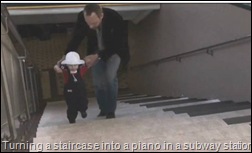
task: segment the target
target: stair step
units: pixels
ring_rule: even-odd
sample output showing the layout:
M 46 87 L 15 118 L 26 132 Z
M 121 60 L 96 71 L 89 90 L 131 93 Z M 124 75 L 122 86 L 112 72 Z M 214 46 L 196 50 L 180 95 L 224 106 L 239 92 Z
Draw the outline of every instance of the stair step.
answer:
M 189 112 L 187 113 L 191 116 L 197 116 L 210 114 L 214 114 L 224 112 L 240 110 L 251 108 L 251 103 L 249 102 L 237 102 L 239 103 L 234 103 L 222 105 L 219 103 L 220 105 L 215 108 L 203 109 Z
M 56 113 L 53 115 L 50 113 L 46 113 L 45 111 L 45 115 L 43 115 L 39 123 L 39 127 L 51 126 L 55 125 L 59 125 L 68 124 L 68 121 L 66 117 L 66 107 L 61 107 L 57 105 L 55 106 L 50 106 L 53 107 L 49 109 L 56 109 L 57 107 L 57 110 L 53 111 Z M 115 111 L 116 116 L 121 115 L 121 116 L 132 115 L 135 113 L 141 112 L 148 111 L 146 108 L 136 107 L 132 105 L 126 104 L 118 104 L 116 112 Z M 87 111 L 87 118 L 83 119 L 84 118 L 81 118 L 79 111 L 76 120 L 76 122 L 81 122 L 84 120 L 96 120 L 99 112 L 98 105 L 96 104 L 91 104 L 94 106 L 89 106 L 88 110 Z M 48 104 L 48 108 L 50 107 Z M 60 104 L 63 105 L 63 104 L 64 103 Z
M 231 111 L 227 112 L 223 112 L 214 114 L 210 114 L 201 116 L 193 116 L 193 118 L 200 118 L 204 117 L 202 118 L 209 117 L 217 117 L 223 119 L 228 118 L 239 117 L 251 115 L 251 109 L 245 109 L 243 110 Z
M 104 130 L 104 126 L 108 126 L 112 128 L 125 128 L 124 126 L 129 127 L 127 126 L 132 125 L 132 127 L 136 128 L 135 124 L 137 125 L 139 124 L 144 125 L 147 127 L 151 126 L 157 128 L 152 130 L 158 130 L 159 128 L 152 124 L 156 123 L 156 126 L 166 125 L 168 129 L 169 128 L 174 128 L 178 131 L 180 127 L 183 132 L 184 129 L 185 131 L 184 126 L 189 126 L 189 124 L 192 129 L 191 125 L 194 126 L 192 125 L 198 126 L 197 124 L 201 122 L 205 123 L 204 124 L 203 127 L 206 126 L 205 128 L 209 128 L 219 126 L 227 126 L 224 121 L 217 118 L 210 118 L 212 119 L 203 118 L 195 120 L 196 119 L 191 119 L 187 116 L 181 115 L 170 117 L 167 115 L 166 117 L 165 114 L 160 114 L 160 111 L 153 111 L 153 112 L 142 115 L 127 116 L 125 117 L 117 118 L 110 120 L 99 120 L 99 122 L 95 121 L 96 120 L 90 121 L 88 121 L 76 124 L 60 126 L 57 127 L 38 129 L 37 136 L 49 135 L 54 134 L 52 135 L 57 135 L 57 131 L 60 130 L 61 132 L 68 131 L 74 129 L 74 131 L 77 131 L 78 129 L 82 130 L 84 126 L 87 129 L 91 129 L 96 128 L 96 130 Z M 92 128 L 87 126 L 92 124 L 94 125 Z M 155 122 L 151 123 L 154 119 Z M 200 125 L 199 128 L 201 128 Z
M 92 143 L 111 142 L 111 141 L 124 143 L 143 142 L 148 139 L 150 142 L 154 143 L 157 141 L 150 141 L 153 140 L 157 140 L 157 138 L 163 138 L 163 140 L 161 141 L 181 143 L 186 142 L 193 142 L 197 141 L 202 142 L 217 142 L 222 140 L 226 138 L 230 138 L 229 140 L 236 138 L 235 129 L 230 129 L 226 126 L 220 125 L 219 120 L 213 119 L 203 121 L 193 122 L 188 122 L 188 124 L 169 124 L 169 120 L 158 120 L 155 118 L 143 118 L 143 120 L 136 119 L 124 120 L 129 122 L 123 122 L 119 120 L 117 122 L 110 120 L 108 124 L 108 122 L 102 122 L 105 124 L 90 122 L 82 126 L 83 127 L 78 129 L 70 128 L 69 131 L 61 132 L 63 131 L 57 131 L 60 133 L 47 137 L 42 137 L 35 140 L 34 142 L 39 143 L 57 143 L 61 142 L 84 143 Z M 214 127 L 210 128 L 209 129 L 210 125 L 217 125 Z M 185 130 L 184 126 L 191 127 L 186 129 Z M 83 130 L 85 129 L 93 129 L 88 131 Z M 103 129 L 99 129 L 97 127 L 101 127 Z M 225 132 L 223 135 L 223 130 Z M 180 121 L 178 118 L 178 122 Z M 96 127 L 96 129 L 93 128 Z M 138 130 L 141 129 L 141 131 Z
M 131 101 L 136 101 L 143 100 L 147 100 L 155 98 L 159 98 L 163 96 L 146 96 L 148 97 L 144 97 L 129 99 L 119 100 L 119 102 L 122 102 L 127 103 Z
M 222 101 L 218 103 L 203 104 L 191 106 L 187 106 L 176 108 L 166 108 L 162 110 L 167 111 L 173 111 L 178 114 L 178 113 L 182 113 L 191 112 L 199 110 L 208 110 L 206 109 L 221 107 L 225 105 L 229 105 L 233 103 L 233 101 Z
M 227 152 L 226 151 L 223 146 L 225 142 L 225 144 L 229 144 L 230 142 L 238 144 L 239 141 L 248 145 L 252 142 L 248 139 L 238 139 L 230 137 L 225 139 L 221 132 L 217 130 L 206 131 L 202 131 L 202 134 L 199 138 L 194 136 L 199 134 L 192 132 L 193 133 L 188 132 L 184 134 L 178 134 L 174 137 L 169 135 L 157 135 L 160 137 L 135 137 L 131 138 L 127 137 L 121 138 L 122 135 L 109 137 L 110 136 L 102 137 L 95 136 L 87 137 L 83 137 L 78 139 L 74 139 L 70 137 L 64 140 L 57 140 L 50 138 L 46 139 L 50 141 L 42 141 L 38 140 L 36 144 L 43 144 L 43 152 L 49 151 L 45 147 L 47 143 L 52 144 L 52 146 L 56 144 L 58 149 L 51 151 L 56 152 L 63 152 L 65 148 L 58 148 L 60 144 L 67 144 L 65 145 L 74 144 L 84 144 L 97 145 L 101 147 L 96 149 L 90 150 L 85 150 L 85 147 L 80 149 L 73 149 L 72 147 L 70 151 L 87 152 L 91 151 L 104 152 L 106 151 L 111 152 L 117 151 L 128 152 L 138 152 L 145 151 L 143 145 L 146 144 L 158 144 L 162 147 L 159 149 L 151 148 L 147 151 L 159 152 L 159 151 L 163 152 L 178 151 L 199 151 L 199 149 L 192 148 L 188 149 L 184 148 L 187 143 L 187 145 L 191 144 L 195 146 L 200 143 L 210 144 L 211 143 L 217 144 L 217 143 L 221 145 L 220 150 Z M 177 150 L 176 147 L 177 144 L 181 144 L 183 150 Z M 124 147 L 126 144 L 130 146 L 129 150 L 125 150 Z M 229 129 L 227 134 L 232 136 L 234 135 Z M 119 147 L 112 149 L 112 144 L 115 144 Z M 200 149 L 200 151 L 219 151 L 217 150 L 208 150 Z M 132 145 L 138 148 L 133 149 Z M 240 151 L 247 151 L 245 150 L 237 150 Z
M 91 150 L 68 148 L 68 150 L 63 150 L 64 148 L 53 150 L 46 149 L 46 144 L 51 144 L 53 148 L 54 144 L 66 143 L 65 146 L 71 144 L 82 143 L 96 144 L 100 145 L 105 143 L 111 147 L 112 142 L 121 145 L 127 143 L 130 145 L 138 143 L 154 143 L 164 144 L 164 142 L 172 144 L 174 148 L 169 150 L 166 149 L 154 150 L 149 149 L 148 151 L 176 151 L 176 144 L 193 143 L 197 142 L 208 143 L 225 143 L 241 141 L 251 144 L 251 125 L 241 121 L 249 121 L 246 116 L 251 118 L 251 109 L 240 109 L 248 105 L 248 103 L 235 103 L 231 101 L 221 101 L 217 99 L 210 100 L 184 97 L 168 97 L 149 95 L 137 94 L 126 92 L 118 96 L 117 108 L 115 114 L 117 118 L 109 119 L 102 117 L 96 118 L 99 112 L 99 108 L 95 98 L 89 98 L 89 107 L 87 111 L 88 116 L 83 120 L 79 114 L 75 124 L 69 124 L 66 115 L 66 105 L 64 101 L 48 104 L 41 119 L 37 130 L 36 137 L 33 142 L 37 144 L 42 144 L 44 152 L 63 152 L 68 151 L 72 152 L 79 151 L 83 152 L 90 151 L 147 151 L 142 149 L 134 150 L 129 150 L 105 149 Z M 205 114 L 201 116 L 188 116 L 196 114 L 195 111 Z M 240 124 L 226 124 L 228 123 L 240 122 Z M 30 152 L 35 151 L 37 149 L 31 148 Z M 165 105 L 165 109 L 161 108 Z M 147 106 L 145 107 L 138 107 L 140 106 Z M 192 151 L 197 151 L 192 149 Z
M 167 99 L 163 100 L 148 101 L 144 101 L 136 103 L 128 103 L 131 104 L 138 104 L 140 106 L 144 106 L 146 104 L 151 104 L 163 102 L 166 102 L 177 101 L 190 99 L 187 97 L 168 97 Z
M 74 123 L 76 124 L 71 124 L 67 123 L 63 125 L 55 124 L 55 126 L 48 127 L 50 126 L 44 127 L 39 127 L 37 131 L 37 135 L 40 136 L 41 136 L 41 131 L 43 136 L 45 134 L 49 134 L 54 131 L 52 130 L 57 130 L 61 129 L 61 130 L 66 128 L 66 130 L 69 126 L 74 127 L 82 127 L 82 124 L 88 124 L 90 122 L 105 122 L 109 119 L 101 118 L 95 118 L 91 120 L 87 120 L 85 119 L 79 122 Z M 133 119 L 137 118 L 141 118 L 152 117 L 157 116 L 155 117 L 165 116 L 169 117 L 169 114 L 167 113 L 165 113 L 159 110 L 154 110 L 150 111 L 144 111 L 146 112 L 141 111 L 130 114 L 124 115 L 124 114 L 122 111 L 120 114 L 116 115 L 116 118 L 110 120 L 116 120 L 115 122 L 119 122 L 117 120 L 123 120 L 125 118 L 133 118 Z M 187 114 L 186 117 L 189 117 Z M 182 115 L 180 116 L 184 116 L 186 115 Z M 108 122 L 110 122 L 109 120 Z
M 118 98 L 130 96 L 134 95 L 138 95 L 137 94 L 131 93 L 127 93 L 125 94 L 120 94 L 119 93 Z
M 145 103 L 158 101 L 162 100 L 166 100 L 175 99 L 175 97 L 159 97 L 157 98 L 153 98 L 145 99 L 135 100 L 123 101 L 126 103 L 132 104 Z
M 182 107 L 189 106 L 194 106 L 202 104 L 209 104 L 214 103 L 218 103 L 221 101 L 218 99 L 211 99 L 213 100 L 209 100 L 197 102 L 196 103 L 194 102 L 190 103 L 189 101 L 189 103 L 177 104 L 166 106 L 165 107 L 166 109 L 171 108 L 169 109 Z M 161 109 L 163 108 L 162 106 Z
M 172 105 L 182 104 L 189 103 L 195 103 L 203 101 L 206 101 L 206 99 L 188 98 L 190 99 L 183 100 L 171 101 L 165 102 L 161 102 L 149 104 L 143 104 L 139 106 L 146 106 L 147 108 L 154 107 L 158 107 Z
M 144 126 L 148 125 L 153 127 L 156 126 L 157 128 L 162 125 L 166 126 L 168 128 L 175 127 L 179 127 L 182 129 L 181 130 L 185 130 L 184 127 L 186 125 L 190 125 L 198 127 L 203 126 L 201 127 L 209 128 L 209 126 L 203 125 L 196 125 L 203 122 L 207 124 L 211 124 L 213 123 L 217 124 L 214 126 L 220 126 L 225 127 L 227 126 L 224 121 L 217 118 L 210 118 L 212 119 L 205 118 L 195 120 L 195 119 L 186 118 L 182 116 L 178 115 L 179 116 L 173 116 L 173 118 L 169 118 L 168 116 L 164 117 L 160 117 L 154 113 L 152 114 L 146 114 L 146 116 L 130 116 L 122 118 L 113 119 L 107 120 L 99 120 L 99 123 L 95 120 L 91 121 L 73 124 L 70 124 L 62 126 L 56 126 L 52 127 L 40 128 L 38 129 L 38 133 L 45 132 L 45 131 L 49 132 L 46 134 L 53 134 L 57 131 L 72 130 L 76 131 L 78 129 L 82 130 L 84 126 L 85 127 L 96 125 L 97 129 L 101 128 L 100 129 L 100 130 L 106 128 L 104 127 L 105 125 L 112 128 L 120 128 L 118 127 L 124 128 L 124 126 L 128 127 L 129 125 L 132 129 L 131 124 L 135 129 L 134 124 Z M 173 129 L 175 130 L 179 130 L 178 128 Z M 155 126 L 151 124 L 156 123 Z M 94 128 L 90 128 L 92 129 L 91 132 Z M 141 119 L 141 121 L 138 120 Z M 49 131 L 52 130 L 51 132 Z
M 235 117 L 231 118 L 227 118 L 223 119 L 228 125 L 232 124 L 236 124 L 243 123 L 251 122 L 251 115 L 247 115 L 249 116 Z
M 123 97 L 117 98 L 117 100 L 121 100 L 132 99 L 137 98 L 148 97 L 151 95 L 141 94 L 142 95 L 138 94 L 136 95 L 127 96 Z

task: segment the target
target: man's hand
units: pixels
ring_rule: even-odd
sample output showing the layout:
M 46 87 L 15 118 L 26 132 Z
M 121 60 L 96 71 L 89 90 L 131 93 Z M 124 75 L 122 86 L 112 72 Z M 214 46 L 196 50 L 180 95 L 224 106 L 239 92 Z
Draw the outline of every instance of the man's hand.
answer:
M 98 54 L 91 54 L 93 55 L 89 55 L 84 58 L 84 60 L 88 68 L 89 68 L 96 64 L 96 61 L 97 63 L 99 59 Z

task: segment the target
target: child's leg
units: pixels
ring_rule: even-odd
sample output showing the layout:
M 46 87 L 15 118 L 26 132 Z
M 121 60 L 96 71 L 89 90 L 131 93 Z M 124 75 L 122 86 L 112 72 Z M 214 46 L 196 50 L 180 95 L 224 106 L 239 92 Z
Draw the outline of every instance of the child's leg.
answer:
M 79 111 L 81 112 L 81 116 L 84 118 L 86 118 L 87 114 L 86 112 L 88 108 L 88 100 L 85 94 L 83 95 L 82 95 L 78 102 L 80 103 L 78 103 L 79 107 Z
M 71 92 L 65 92 L 65 97 L 67 105 L 67 117 L 69 121 L 69 123 L 75 123 L 76 118 L 78 114 L 78 106 L 76 106 L 76 97 L 73 96 L 75 95 Z
M 67 117 L 69 121 L 69 123 L 75 123 L 76 118 L 78 113 L 76 109 L 69 107 L 68 106 L 67 113 Z
M 78 93 L 76 93 L 76 97 L 79 97 L 76 100 L 78 106 L 78 110 L 80 111 L 83 118 L 85 118 L 87 116 L 86 112 L 88 108 L 88 101 L 85 82 L 83 79 L 83 83 L 82 81 L 80 85 L 79 83 L 78 89 Z

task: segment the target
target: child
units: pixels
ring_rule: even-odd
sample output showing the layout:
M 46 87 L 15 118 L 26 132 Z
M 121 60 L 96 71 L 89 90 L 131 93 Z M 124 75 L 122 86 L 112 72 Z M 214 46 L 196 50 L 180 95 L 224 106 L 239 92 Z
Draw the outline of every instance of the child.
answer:
M 64 77 L 64 95 L 67 105 L 67 117 L 68 119 L 70 124 L 75 123 L 76 118 L 78 114 L 78 111 L 80 111 L 82 118 L 86 118 L 87 114 L 86 111 L 88 107 L 88 102 L 85 85 L 83 78 L 84 74 L 87 72 L 88 68 L 85 63 L 84 60 L 80 60 L 79 54 L 73 51 L 72 51 L 67 54 L 66 55 L 65 60 L 62 59 L 59 61 L 57 63 L 54 67 L 54 70 L 58 73 L 63 73 Z

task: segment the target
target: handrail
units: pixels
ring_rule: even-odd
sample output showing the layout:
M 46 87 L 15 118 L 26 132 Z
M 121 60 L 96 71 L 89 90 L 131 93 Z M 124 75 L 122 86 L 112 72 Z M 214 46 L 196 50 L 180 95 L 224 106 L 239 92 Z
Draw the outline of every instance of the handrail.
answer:
M 5 33 L 1 33 L 1 35 L 5 35 L 8 34 L 9 30 L 8 23 L 8 17 L 1 13 L 1 17 L 4 17 L 5 19 L 4 23 L 5 21 L 5 29 L 6 27 L 5 31 L 6 29 Z
M 25 57 L 25 58 L 29 56 L 27 55 L 28 53 L 26 48 L 19 33 L 16 28 L 13 22 L 7 9 L 5 5 L 3 4 L 1 4 L 1 15 L 5 17 L 7 22 L 5 23 L 6 25 L 6 29 L 9 29 L 7 30 L 6 30 L 6 34 L 7 34 L 11 31 L 15 37 L 15 38 L 21 45 L 24 51 L 24 55 L 21 55 Z
M 19 57 L 17 53 L 17 52 L 12 51 L 8 46 L 9 45 L 6 45 L 1 39 L 1 49 L 2 51 L 4 46 L 6 50 L 16 58 L 18 58 Z
M 193 54 L 204 52 L 206 52 L 208 54 L 213 55 L 213 49 L 221 46 L 237 42 L 249 39 L 251 38 L 251 35 L 247 35 L 249 36 L 242 37 L 237 39 L 235 39 L 220 43 L 206 47 L 194 50 L 188 52 L 175 55 L 159 59 L 149 62 L 135 66 L 133 66 L 132 65 L 131 70 L 136 70 L 147 66 L 160 64 L 161 63 L 175 60 L 181 62 L 181 59 L 184 57 L 189 56 Z

